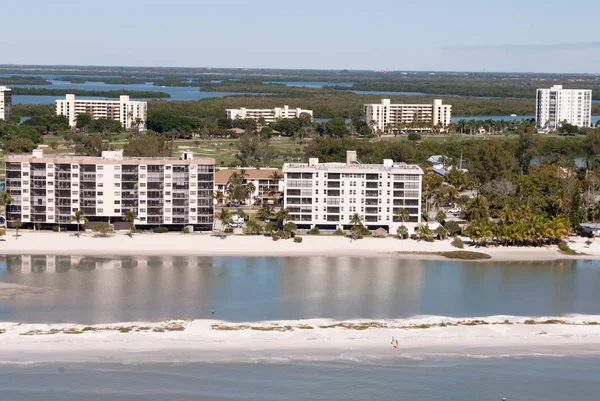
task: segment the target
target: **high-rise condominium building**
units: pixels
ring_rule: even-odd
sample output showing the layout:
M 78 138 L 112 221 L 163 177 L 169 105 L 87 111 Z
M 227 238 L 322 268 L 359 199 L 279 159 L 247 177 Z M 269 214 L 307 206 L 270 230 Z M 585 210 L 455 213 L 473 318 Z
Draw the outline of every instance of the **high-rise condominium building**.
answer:
M 562 85 L 555 85 L 549 89 L 537 89 L 536 102 L 536 125 L 540 128 L 546 128 L 550 130 L 555 130 L 560 127 L 562 123 L 566 122 L 579 127 L 590 127 L 591 121 L 592 91 L 579 89 L 563 89 Z
M 226 118 L 231 119 L 253 119 L 258 121 L 262 118 L 267 124 L 273 122 L 279 118 L 286 119 L 299 118 L 301 114 L 305 113 L 310 115 L 312 121 L 313 114 L 313 110 L 305 110 L 298 108 L 290 109 L 286 104 L 283 108 L 265 109 L 249 109 L 245 108 L 237 109 L 226 109 Z
M 352 216 L 356 213 L 361 216 L 364 225 L 372 229 L 383 227 L 393 234 L 403 222 L 395 216 L 398 210 L 404 208 L 408 213 L 408 217 L 403 224 L 412 232 L 421 222 L 421 185 L 423 172 L 420 167 L 385 159 L 382 164 L 363 164 L 357 159 L 355 151 L 348 151 L 346 163 L 319 163 L 318 159 L 312 157 L 308 163 L 287 163 L 283 166 L 285 194 L 284 203 L 288 213 L 288 221 L 294 222 L 301 228 L 317 227 L 334 230 L 342 225 L 346 229 L 350 229 Z
M 11 89 L 4 86 L 0 86 L 0 120 L 10 120 L 12 117 L 12 93 Z
M 380 104 L 364 104 L 364 110 L 365 122 L 374 129 L 384 131 L 389 131 L 395 129 L 401 129 L 408 128 L 408 124 L 416 122 L 420 122 L 428 124 L 432 126 L 445 127 L 451 123 L 451 105 L 443 105 L 441 99 L 435 99 L 432 104 L 391 104 L 390 99 L 382 99 Z
M 213 221 L 213 198 L 215 160 L 210 158 L 194 159 L 191 152 L 185 152 L 178 158 L 145 158 L 123 157 L 122 151 L 104 151 L 101 157 L 87 157 L 45 156 L 42 150 L 36 148 L 32 155 L 18 156 L 5 156 L 6 168 L 6 190 L 14 200 L 6 208 L 6 217 L 9 224 L 19 219 L 26 225 L 39 224 L 64 225 L 75 224 L 70 218 L 78 210 L 91 222 L 103 221 L 118 222 L 130 209 L 137 214 L 136 225 L 157 226 L 181 226 L 188 225 L 200 230 L 211 230 Z
M 68 117 L 70 127 L 75 127 L 77 116 L 81 114 L 87 114 L 91 115 L 92 119 L 112 119 L 120 122 L 125 129 L 129 129 L 137 127 L 140 131 L 146 130 L 147 112 L 147 102 L 141 101 L 130 101 L 129 96 L 124 95 L 120 96 L 119 100 L 91 100 L 75 99 L 75 95 L 67 94 L 65 100 L 56 100 L 56 114 Z

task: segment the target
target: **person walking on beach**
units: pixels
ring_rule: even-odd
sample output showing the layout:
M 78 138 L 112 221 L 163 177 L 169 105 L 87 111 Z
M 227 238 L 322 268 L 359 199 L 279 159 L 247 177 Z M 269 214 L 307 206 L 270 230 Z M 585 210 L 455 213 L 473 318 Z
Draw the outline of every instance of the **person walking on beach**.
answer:
M 396 339 L 395 342 L 395 348 L 398 349 L 399 347 L 398 339 Z
M 392 335 L 391 341 L 391 345 L 394 346 L 394 341 L 395 341 L 393 336 Z

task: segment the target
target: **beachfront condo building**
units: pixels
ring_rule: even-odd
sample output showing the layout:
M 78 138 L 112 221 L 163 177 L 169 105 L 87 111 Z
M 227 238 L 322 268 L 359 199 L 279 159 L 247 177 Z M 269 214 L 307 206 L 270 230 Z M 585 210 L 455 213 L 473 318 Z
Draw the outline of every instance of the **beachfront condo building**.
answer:
M 283 179 L 282 170 L 274 168 L 263 168 L 259 169 L 251 167 L 245 168 L 234 168 L 218 169 L 215 173 L 215 191 L 220 191 L 224 196 L 223 202 L 227 201 L 230 185 L 231 187 L 231 177 L 236 173 L 242 181 L 242 185 L 246 186 L 247 184 L 252 183 L 254 187 L 254 191 L 249 194 L 247 202 L 256 203 L 258 198 L 258 202 L 271 204 L 276 203 L 283 197 Z M 220 202 L 215 198 L 215 204 Z
M 312 121 L 313 114 L 313 110 L 306 110 L 298 108 L 290 108 L 286 104 L 283 108 L 263 109 L 249 109 L 245 108 L 235 109 L 226 109 L 226 118 L 231 119 L 251 119 L 259 121 L 263 118 L 266 125 L 279 119 L 288 119 L 299 118 L 304 113 L 310 115 Z
M 421 187 L 423 171 L 419 166 L 395 162 L 389 159 L 384 159 L 382 164 L 364 164 L 358 161 L 356 151 L 347 151 L 346 163 L 320 163 L 317 158 L 311 158 L 308 163 L 285 163 L 283 167 L 285 192 L 283 201 L 288 212 L 288 220 L 297 224 L 299 228 L 311 228 L 316 226 L 322 229 L 334 230 L 338 228 L 349 229 L 351 225 L 351 218 L 355 213 L 360 216 L 364 225 L 370 229 L 384 228 L 393 234 L 403 222 L 395 216 L 400 208 L 409 212 L 404 224 L 412 233 L 421 222 Z
M 11 89 L 4 86 L 0 86 L 0 120 L 10 120 L 12 117 L 12 93 Z
M 210 158 L 194 158 L 192 152 L 185 152 L 178 158 L 159 158 L 123 157 L 122 151 L 106 151 L 99 157 L 44 155 L 43 150 L 35 149 L 32 155 L 17 155 L 5 156 L 6 170 L 6 190 L 13 200 L 6 208 L 6 219 L 10 225 L 19 219 L 25 226 L 42 225 L 54 225 L 74 227 L 72 217 L 78 209 L 90 223 L 101 221 L 120 224 L 128 211 L 132 210 L 137 216 L 136 226 L 162 226 L 176 228 L 191 226 L 196 230 L 212 230 L 213 220 L 213 199 L 215 160 Z
M 428 130 L 434 127 L 438 127 L 442 128 L 448 126 L 451 122 L 451 110 L 452 106 L 443 104 L 442 99 L 435 99 L 432 104 L 392 104 L 390 99 L 382 99 L 380 104 L 364 104 L 364 115 L 365 121 L 373 130 L 387 132 L 406 129 L 417 130 Z
M 556 130 L 565 122 L 580 127 L 589 127 L 591 123 L 592 90 L 574 89 L 563 89 L 562 85 L 555 85 L 548 89 L 537 89 L 536 102 L 536 124 L 538 128 L 550 130 Z
M 74 94 L 67 94 L 64 100 L 56 100 L 56 114 L 67 116 L 70 127 L 76 127 L 77 115 L 84 114 L 89 114 L 94 119 L 110 119 L 119 121 L 125 129 L 138 129 L 141 131 L 146 131 L 147 111 L 147 102 L 143 101 L 131 101 L 127 95 L 120 96 L 119 100 L 94 100 L 76 99 Z

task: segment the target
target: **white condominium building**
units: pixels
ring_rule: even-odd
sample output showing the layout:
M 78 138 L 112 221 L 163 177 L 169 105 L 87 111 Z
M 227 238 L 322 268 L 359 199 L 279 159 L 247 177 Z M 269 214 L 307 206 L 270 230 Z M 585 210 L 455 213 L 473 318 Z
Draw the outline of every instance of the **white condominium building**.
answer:
M 536 102 L 536 125 L 540 128 L 546 128 L 550 130 L 556 130 L 564 122 L 580 127 L 589 127 L 591 123 L 592 90 L 570 89 L 563 89 L 562 85 L 555 85 L 549 89 L 537 89 Z
M 355 151 L 348 151 L 346 163 L 319 163 L 318 158 L 311 158 L 308 163 L 287 163 L 283 165 L 285 194 L 284 203 L 288 213 L 288 220 L 297 224 L 299 228 L 317 227 L 325 229 L 335 229 L 341 226 L 348 230 L 351 226 L 350 219 L 356 213 L 360 215 L 364 225 L 371 229 L 383 227 L 393 234 L 402 223 L 396 216 L 398 209 L 405 208 L 410 218 L 403 224 L 412 232 L 421 222 L 421 186 L 423 171 L 419 166 L 397 163 L 389 159 L 384 159 L 382 164 L 363 164 L 357 159 Z
M 451 105 L 443 105 L 441 99 L 435 99 L 432 104 L 391 104 L 390 99 L 382 99 L 380 104 L 364 104 L 364 110 L 365 122 L 375 129 L 383 131 L 389 131 L 393 129 L 403 129 L 405 125 L 415 122 L 421 122 L 440 127 L 447 127 L 451 122 Z
M 12 93 L 11 89 L 4 86 L 0 86 L 0 120 L 10 120 L 12 117 Z
M 76 117 L 81 114 L 87 114 L 91 115 L 92 119 L 112 119 L 120 122 L 125 129 L 130 129 L 137 125 L 140 131 L 146 130 L 147 112 L 147 102 L 143 101 L 130 101 L 129 96 L 124 95 L 120 96 L 119 100 L 91 100 L 75 99 L 75 95 L 71 94 L 67 94 L 65 100 L 56 100 L 56 114 L 67 116 L 70 127 L 76 127 Z
M 215 160 L 210 158 L 194 159 L 191 152 L 185 152 L 178 158 L 147 158 L 123 157 L 122 151 L 106 151 L 99 157 L 44 155 L 42 149 L 35 149 L 32 155 L 16 156 L 5 156 L 6 168 L 6 190 L 14 200 L 6 207 L 6 217 L 9 224 L 19 219 L 27 226 L 39 223 L 43 225 L 74 225 L 70 218 L 78 209 L 91 223 L 99 221 L 119 222 L 130 209 L 137 214 L 136 225 L 155 226 L 162 225 L 167 227 L 188 225 L 200 230 L 211 230 L 213 221 L 213 199 Z
M 253 119 L 257 121 L 262 118 L 267 124 L 273 122 L 279 118 L 286 119 L 299 118 L 302 113 L 310 114 L 312 121 L 313 114 L 313 110 L 305 110 L 298 108 L 291 109 L 286 104 L 283 108 L 265 109 L 249 109 L 245 108 L 237 109 L 226 109 L 226 118 L 231 119 Z

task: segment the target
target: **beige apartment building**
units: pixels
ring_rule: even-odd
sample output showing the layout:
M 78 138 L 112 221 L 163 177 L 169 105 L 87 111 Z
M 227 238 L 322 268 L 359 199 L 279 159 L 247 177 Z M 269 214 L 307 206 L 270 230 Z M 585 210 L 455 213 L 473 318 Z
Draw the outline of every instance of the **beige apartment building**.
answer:
M 402 129 L 412 123 L 417 122 L 422 122 L 434 127 L 447 127 L 451 122 L 451 105 L 444 105 L 441 99 L 435 99 L 432 104 L 392 104 L 390 99 L 382 99 L 380 104 L 364 104 L 364 114 L 365 122 L 374 129 L 379 131 L 388 132 L 395 129 Z
M 0 86 L 0 120 L 10 120 L 12 117 L 12 93 L 11 89 L 4 86 Z
M 270 203 L 274 203 L 282 197 L 283 187 L 283 177 L 282 170 L 274 168 L 263 168 L 259 169 L 251 167 L 242 169 L 236 168 L 218 169 L 215 174 L 215 190 L 221 192 L 226 196 L 228 192 L 230 178 L 234 173 L 241 174 L 241 171 L 244 170 L 244 174 L 243 184 L 253 183 L 255 189 L 253 193 L 249 195 L 249 201 L 253 201 L 255 197 L 261 198 L 261 202 Z M 273 180 L 274 173 L 282 177 L 280 180 Z
M 356 151 L 347 151 L 346 163 L 319 163 L 318 158 L 311 158 L 308 163 L 285 163 L 283 167 L 285 192 L 284 203 L 288 213 L 288 220 L 297 224 L 299 228 L 311 228 L 316 226 L 322 229 L 334 230 L 341 227 L 348 230 L 351 226 L 350 219 L 356 213 L 360 215 L 365 226 L 370 229 L 384 228 L 393 234 L 402 223 L 395 215 L 400 208 L 405 208 L 409 215 L 408 221 L 403 223 L 412 233 L 421 222 L 421 187 L 423 171 L 419 166 L 396 162 L 385 158 L 381 164 L 363 164 L 357 158 Z
M 265 109 L 249 109 L 245 108 L 235 109 L 226 109 L 226 118 L 231 119 L 252 119 L 258 121 L 262 118 L 268 124 L 278 119 L 286 119 L 299 118 L 301 114 L 305 113 L 311 116 L 311 121 L 313 116 L 313 110 L 306 110 L 298 108 L 290 108 L 286 104 L 283 108 Z
M 5 156 L 6 170 L 6 190 L 14 200 L 6 208 L 6 217 L 9 224 L 20 219 L 26 227 L 36 224 L 47 225 L 74 226 L 71 217 L 78 210 L 91 222 L 103 221 L 120 222 L 129 209 L 137 214 L 136 226 L 159 226 L 174 227 L 193 226 L 195 230 L 213 230 L 213 199 L 215 160 L 211 158 L 194 159 L 192 152 L 184 152 L 179 158 L 149 158 L 123 157 L 122 151 L 106 151 L 99 157 L 44 155 L 43 150 L 37 149 L 30 155 Z
M 94 100 L 76 99 L 74 94 L 67 94 L 65 100 L 56 100 L 56 114 L 67 116 L 70 127 L 76 127 L 76 117 L 81 114 L 89 114 L 94 119 L 110 119 L 119 121 L 125 129 L 130 129 L 137 126 L 141 132 L 146 130 L 147 112 L 147 102 L 143 101 L 131 101 L 127 95 L 120 96 L 119 100 Z

